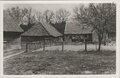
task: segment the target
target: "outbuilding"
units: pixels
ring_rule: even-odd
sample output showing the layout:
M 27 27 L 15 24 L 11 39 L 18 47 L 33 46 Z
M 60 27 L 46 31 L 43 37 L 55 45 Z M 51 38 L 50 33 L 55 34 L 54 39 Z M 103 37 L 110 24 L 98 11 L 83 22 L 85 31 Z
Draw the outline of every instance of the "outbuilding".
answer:
M 32 43 L 36 43 L 37 44 L 38 43 L 43 45 L 41 46 L 45 48 L 45 46 L 53 43 L 54 42 L 59 42 L 62 35 L 60 32 L 59 32 L 52 26 L 48 23 L 46 22 L 42 23 L 39 23 L 35 24 L 28 30 L 21 35 L 22 40 L 22 44 Z
M 22 29 L 17 22 L 13 19 L 12 20 L 12 16 L 11 18 L 7 12 L 4 12 L 4 16 L 3 21 L 4 25 L 3 23 L 3 34 L 4 38 L 3 36 L 4 40 L 3 38 L 4 42 L 4 50 L 8 50 L 21 49 L 21 37 L 20 36 L 23 31 Z
M 66 23 L 65 30 L 65 40 L 71 42 L 83 42 L 85 37 L 86 39 L 86 41 L 92 42 L 93 40 L 93 36 L 92 38 L 93 34 L 91 31 L 91 29 L 84 26 L 79 26 L 81 25 L 73 22 L 68 22 L 70 23 Z

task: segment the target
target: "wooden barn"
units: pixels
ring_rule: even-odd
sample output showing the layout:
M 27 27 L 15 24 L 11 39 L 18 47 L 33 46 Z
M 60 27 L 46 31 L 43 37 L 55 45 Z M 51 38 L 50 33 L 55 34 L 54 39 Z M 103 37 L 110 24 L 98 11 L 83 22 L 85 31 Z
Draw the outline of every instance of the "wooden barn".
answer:
M 81 26 L 81 24 L 79 24 L 76 22 L 68 22 L 67 24 L 66 22 L 65 31 L 65 41 L 68 42 L 83 42 L 85 37 L 87 41 L 90 42 L 97 42 L 98 44 L 98 36 L 96 32 L 94 30 L 92 33 L 92 28 L 89 28 L 85 26 Z M 103 43 L 108 43 L 112 41 L 116 41 L 116 30 L 115 26 L 110 26 L 113 27 L 111 31 L 111 28 L 108 29 L 108 32 L 110 33 L 104 33 Z
M 49 24 L 45 22 L 43 23 L 38 23 L 34 25 L 28 30 L 21 35 L 22 44 L 33 43 L 35 42 L 39 44 L 40 43 L 41 44 L 42 42 L 42 45 L 45 41 L 46 46 L 48 44 L 52 44 L 54 42 L 59 42 L 62 35 L 62 34 L 57 31 L 54 27 Z M 44 47 L 43 44 L 42 47 Z
M 16 21 L 11 18 L 8 14 L 9 13 L 4 12 L 4 19 L 3 23 L 4 21 L 3 30 L 4 38 L 3 36 L 4 40 L 4 50 L 9 50 L 20 49 L 21 47 L 21 37 L 20 36 L 23 31 L 22 29 Z
M 88 28 L 84 28 L 78 24 L 70 22 L 66 24 L 65 29 L 65 40 L 71 42 L 83 42 L 84 40 L 85 37 L 87 41 L 92 42 L 93 40 L 93 35 L 90 29 Z

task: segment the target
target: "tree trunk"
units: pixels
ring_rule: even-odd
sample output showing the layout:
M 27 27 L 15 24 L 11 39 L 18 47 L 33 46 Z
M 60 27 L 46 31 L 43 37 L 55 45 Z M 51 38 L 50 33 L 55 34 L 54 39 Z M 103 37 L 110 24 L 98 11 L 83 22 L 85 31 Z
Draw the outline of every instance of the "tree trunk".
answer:
M 45 39 L 44 37 L 43 44 L 43 51 L 45 51 Z
M 64 50 L 64 36 L 63 34 L 62 41 L 63 39 L 62 44 L 62 53 Z
M 102 50 L 101 49 L 101 41 L 103 40 L 99 39 L 98 51 Z
M 85 52 L 87 52 L 87 44 L 86 39 L 84 40 L 85 44 Z
M 26 52 L 28 52 L 28 43 L 26 43 Z
M 103 36 L 103 32 L 101 32 L 101 35 L 99 32 L 98 37 L 99 43 L 98 47 L 98 51 L 102 50 L 101 49 L 101 47 Z

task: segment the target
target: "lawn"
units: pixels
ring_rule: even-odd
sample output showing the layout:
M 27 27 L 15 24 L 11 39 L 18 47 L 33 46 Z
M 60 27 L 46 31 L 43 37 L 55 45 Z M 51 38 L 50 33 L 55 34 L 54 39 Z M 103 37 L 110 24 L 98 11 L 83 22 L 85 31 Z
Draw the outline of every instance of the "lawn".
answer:
M 82 74 L 115 74 L 116 70 L 116 52 L 114 51 L 103 51 L 99 52 L 91 51 L 87 52 L 81 51 L 66 51 L 62 52 L 58 50 L 53 50 L 55 51 L 44 51 L 46 52 L 41 51 L 31 52 L 23 53 L 17 56 L 12 57 L 9 59 L 8 60 L 4 60 L 4 74 L 7 75 L 26 75 L 43 74 L 53 74 L 57 75 L 68 74 L 74 74 L 78 75 Z

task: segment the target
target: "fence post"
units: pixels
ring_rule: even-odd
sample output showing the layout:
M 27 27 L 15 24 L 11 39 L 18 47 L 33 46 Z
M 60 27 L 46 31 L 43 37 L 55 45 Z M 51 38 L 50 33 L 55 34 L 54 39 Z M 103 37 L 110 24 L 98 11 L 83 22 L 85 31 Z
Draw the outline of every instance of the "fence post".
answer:
M 85 50 L 87 53 L 87 44 L 86 39 L 84 39 L 85 45 Z
M 43 44 L 43 51 L 45 51 L 45 39 L 44 37 Z
M 26 42 L 26 52 L 28 52 L 28 44 Z
M 95 44 L 96 46 L 96 52 L 97 50 L 97 43 Z
M 63 33 L 62 44 L 62 53 L 64 50 L 64 35 Z

